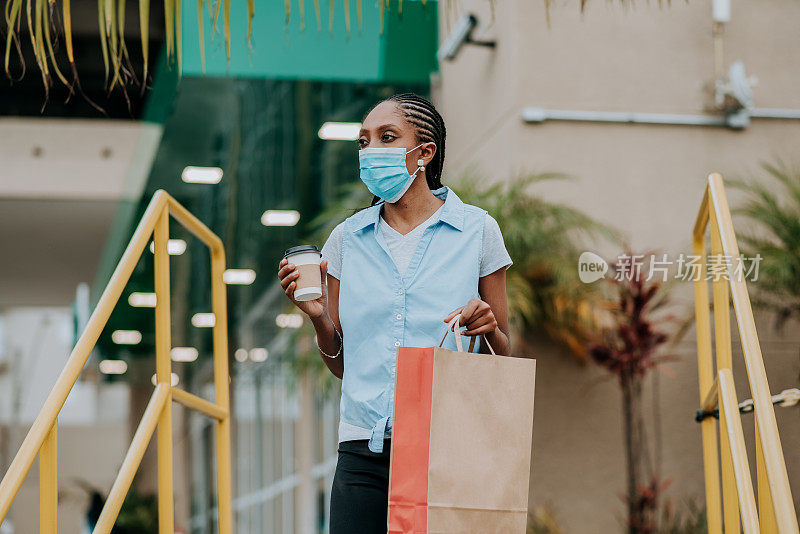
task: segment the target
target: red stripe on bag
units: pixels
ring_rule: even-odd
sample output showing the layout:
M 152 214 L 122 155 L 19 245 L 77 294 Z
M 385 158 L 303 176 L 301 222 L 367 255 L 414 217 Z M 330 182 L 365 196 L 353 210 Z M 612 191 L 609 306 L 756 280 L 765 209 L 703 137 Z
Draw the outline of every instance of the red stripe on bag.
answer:
M 388 525 L 388 534 L 426 534 L 427 530 L 428 469 L 434 354 L 434 348 L 399 347 L 397 356 L 394 413 L 392 423 Z

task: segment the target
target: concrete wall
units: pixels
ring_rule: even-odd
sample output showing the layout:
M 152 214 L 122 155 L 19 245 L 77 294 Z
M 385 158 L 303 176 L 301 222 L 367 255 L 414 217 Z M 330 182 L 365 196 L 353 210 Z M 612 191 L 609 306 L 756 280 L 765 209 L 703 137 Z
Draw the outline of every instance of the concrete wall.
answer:
M 473 37 L 497 40 L 496 49 L 465 45 L 454 61 L 443 61 L 433 94 L 447 124 L 447 177 L 456 184 L 459 172 L 476 167 L 491 181 L 504 180 L 515 173 L 555 171 L 575 175 L 576 181 L 542 184 L 538 190 L 549 200 L 567 203 L 626 232 L 636 249 L 659 248 L 674 260 L 679 253 L 691 254 L 691 230 L 708 173 L 718 171 L 729 177 L 763 177 L 758 162 L 778 157 L 799 165 L 800 121 L 754 120 L 746 130 L 734 131 L 725 128 L 552 122 L 525 124 L 519 116 L 525 106 L 570 110 L 594 110 L 700 114 L 709 98 L 702 85 L 714 75 L 711 2 L 636 3 L 631 9 L 614 2 L 590 1 L 582 16 L 577 2 L 553 2 L 549 29 L 543 3 L 518 0 L 494 2 L 494 20 L 487 1 L 463 0 L 453 16 L 441 1 L 440 36 L 445 38 L 460 13 L 474 12 L 481 22 Z M 579 365 L 562 350 L 543 341 L 530 350 L 539 359 L 530 506 L 550 503 L 567 532 L 619 532 L 623 515 L 624 465 L 619 391 L 597 367 Z M 732 60 L 742 59 L 749 74 L 759 78 L 754 94 L 756 107 L 800 108 L 800 56 L 797 52 L 800 4 L 772 0 L 734 2 L 731 22 L 724 31 L 725 71 Z M 699 404 L 693 331 L 679 349 L 681 360 L 666 366 L 659 376 L 663 448 L 663 475 L 673 481 L 666 495 L 676 501 L 693 496 L 703 501 L 702 460 L 699 429 L 692 417 Z M 798 386 L 800 330 L 793 322 L 782 336 L 772 331 L 769 316 L 761 313 L 756 318 L 772 392 Z M 800 418 L 796 408 L 779 410 L 778 419 L 795 501 L 800 504 L 800 450 L 792 445 L 800 438 Z M 738 398 L 750 397 L 740 351 L 734 355 Z M 675 298 L 692 308 L 690 285 L 675 293 Z M 611 260 L 621 251 L 598 248 L 598 252 Z M 752 434 L 752 416 L 744 420 L 745 431 Z M 729 191 L 732 204 L 739 197 Z

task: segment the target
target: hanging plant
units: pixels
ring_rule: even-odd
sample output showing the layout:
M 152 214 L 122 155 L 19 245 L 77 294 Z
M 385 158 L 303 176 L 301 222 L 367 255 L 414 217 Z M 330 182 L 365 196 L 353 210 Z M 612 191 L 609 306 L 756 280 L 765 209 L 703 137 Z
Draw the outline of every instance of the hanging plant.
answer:
M 61 0 L 61 14 L 56 0 L 5 0 L 5 20 L 6 38 L 4 54 L 4 70 L 11 81 L 20 80 L 27 72 L 23 56 L 24 37 L 20 34 L 24 23 L 27 28 L 37 67 L 41 75 L 47 98 L 55 77 L 68 88 L 70 98 L 76 90 L 82 92 L 74 57 L 70 0 Z M 97 0 L 97 11 L 100 42 L 106 77 L 105 84 L 109 93 L 118 87 L 123 89 L 132 82 L 140 85 L 143 91 L 148 80 L 150 0 L 139 0 L 139 30 L 142 46 L 142 78 L 138 79 L 126 46 L 124 33 L 126 0 Z M 217 32 L 221 14 L 222 32 L 225 43 L 226 57 L 230 62 L 231 23 L 231 0 L 197 0 L 197 17 L 199 32 L 199 47 L 202 67 L 205 71 L 205 53 L 203 13 L 206 8 L 212 21 L 212 34 Z M 165 43 L 168 63 L 177 65 L 179 76 L 182 66 L 182 20 L 181 0 L 164 0 Z M 71 72 L 71 81 L 59 68 L 53 43 L 62 31 Z M 247 0 L 247 22 L 246 41 L 250 46 L 252 37 L 252 24 L 255 14 L 255 0 Z M 390 9 L 390 0 L 379 0 L 376 5 L 380 12 L 380 33 L 382 34 L 386 9 Z M 342 0 L 344 9 L 345 29 L 348 35 L 351 29 L 350 0 Z M 15 79 L 11 69 L 12 49 L 16 54 L 21 65 L 21 73 Z M 329 31 L 333 32 L 335 0 L 329 0 Z M 362 0 L 356 0 L 358 30 L 362 30 Z M 320 1 L 314 0 L 317 30 L 321 30 Z M 285 18 L 288 25 L 292 9 L 291 0 L 284 0 Z M 302 30 L 305 25 L 304 0 L 298 0 Z M 402 13 L 402 0 L 396 0 L 397 13 Z
M 45 88 L 45 104 L 55 77 L 68 88 L 68 99 L 77 91 L 83 95 L 74 56 L 72 29 L 71 0 L 61 0 L 60 13 L 57 0 L 5 0 L 5 22 L 6 38 L 4 54 L 4 66 L 6 74 L 12 81 L 21 79 L 26 72 L 23 54 L 24 39 L 20 33 L 24 23 L 27 28 L 35 60 Z M 105 85 L 109 92 L 119 87 L 124 91 L 131 82 L 140 86 L 143 93 L 148 81 L 150 0 L 139 0 L 139 31 L 141 42 L 142 78 L 138 79 L 129 53 L 126 46 L 124 33 L 126 0 L 96 0 L 101 49 L 106 75 Z M 203 12 L 207 7 L 212 23 L 212 33 L 216 33 L 221 13 L 227 61 L 230 61 L 231 23 L 231 0 L 197 0 L 198 43 L 203 71 L 205 70 L 205 46 L 203 34 Z M 177 63 L 179 75 L 182 65 L 181 29 L 183 20 L 180 0 L 164 0 L 164 30 L 167 59 L 170 64 Z M 375 5 L 380 15 L 379 31 L 382 35 L 386 13 L 394 8 L 402 15 L 403 0 L 377 0 Z M 59 33 L 63 34 L 71 75 L 71 80 L 58 67 L 55 44 Z M 349 35 L 351 28 L 350 0 L 329 0 L 329 31 L 333 33 L 335 1 L 341 1 L 344 12 L 345 31 Z M 255 0 L 247 0 L 247 28 L 245 37 L 247 44 L 251 44 L 253 21 L 255 14 Z M 21 62 L 21 71 L 17 79 L 12 75 L 10 64 L 12 49 Z M 357 29 L 362 30 L 363 14 L 362 0 L 356 0 Z M 317 30 L 321 31 L 320 0 L 314 0 L 314 6 Z M 298 0 L 301 30 L 305 25 L 305 0 Z M 292 11 L 292 0 L 284 0 L 285 20 L 288 25 Z M 544 9 L 549 27 L 551 0 L 544 0 Z M 455 0 L 444 0 L 449 11 Z M 582 13 L 588 0 L 579 0 Z M 494 0 L 490 0 L 490 7 L 494 13 Z M 620 0 L 624 6 L 633 0 Z M 96 109 L 103 110 L 89 101 Z M 424 6 L 428 0 L 420 0 Z

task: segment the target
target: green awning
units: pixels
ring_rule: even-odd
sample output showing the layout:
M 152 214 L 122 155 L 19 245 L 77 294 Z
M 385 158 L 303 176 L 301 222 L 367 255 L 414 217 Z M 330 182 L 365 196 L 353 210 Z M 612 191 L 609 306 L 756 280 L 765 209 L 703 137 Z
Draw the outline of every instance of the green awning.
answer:
M 320 26 L 318 30 L 313 0 L 305 0 L 305 26 L 302 30 L 298 4 L 293 1 L 290 21 L 286 21 L 283 1 L 256 2 L 250 46 L 246 43 L 247 25 L 247 2 L 243 0 L 231 4 L 231 60 L 227 67 L 221 13 L 213 40 L 208 11 L 204 9 L 205 75 L 220 76 L 342 81 L 391 82 L 428 82 L 430 73 L 437 69 L 436 53 L 437 43 L 437 1 L 405 0 L 400 14 L 396 2 L 391 2 L 392 8 L 384 12 L 384 32 L 380 33 L 380 11 L 373 1 L 362 2 L 363 25 L 359 32 L 355 0 L 350 0 L 350 33 L 345 28 L 344 0 L 334 0 L 333 27 L 329 30 L 330 6 L 329 2 L 320 2 Z M 198 36 L 197 1 L 186 1 L 182 5 L 184 16 L 182 31 L 183 59 L 182 76 L 198 76 L 203 74 Z

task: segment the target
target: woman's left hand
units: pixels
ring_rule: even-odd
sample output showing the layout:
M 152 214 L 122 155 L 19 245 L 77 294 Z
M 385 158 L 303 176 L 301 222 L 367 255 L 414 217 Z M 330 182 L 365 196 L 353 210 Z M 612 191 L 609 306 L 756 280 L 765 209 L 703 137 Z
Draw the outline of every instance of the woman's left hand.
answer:
M 489 304 L 481 299 L 473 298 L 467 304 L 452 311 L 448 316 L 443 319 L 443 322 L 448 323 L 456 314 L 460 313 L 459 325 L 468 327 L 460 334 L 471 336 L 481 334 L 485 335 L 493 332 L 498 328 L 498 324 L 491 308 Z

